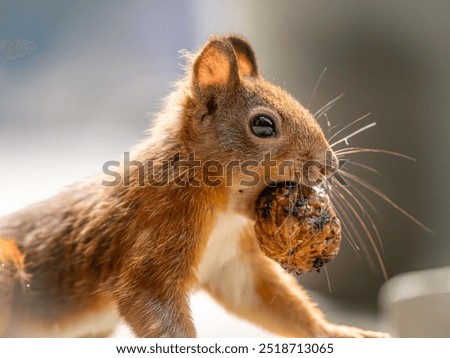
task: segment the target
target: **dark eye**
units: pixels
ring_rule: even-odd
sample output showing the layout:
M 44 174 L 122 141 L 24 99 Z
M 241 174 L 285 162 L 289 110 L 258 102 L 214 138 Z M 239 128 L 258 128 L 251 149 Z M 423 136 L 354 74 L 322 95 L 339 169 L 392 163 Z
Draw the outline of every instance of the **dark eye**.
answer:
M 251 128 L 253 132 L 256 136 L 264 138 L 267 137 L 272 137 L 276 135 L 275 124 L 273 120 L 270 117 L 261 115 L 254 118 L 253 119 L 251 123 Z

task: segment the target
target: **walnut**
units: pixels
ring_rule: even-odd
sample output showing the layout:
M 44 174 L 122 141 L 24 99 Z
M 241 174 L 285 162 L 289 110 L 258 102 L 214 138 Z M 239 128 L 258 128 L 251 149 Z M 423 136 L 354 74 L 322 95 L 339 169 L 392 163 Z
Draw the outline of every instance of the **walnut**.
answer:
M 340 222 L 331 204 L 328 196 L 323 189 L 316 187 L 309 187 L 301 185 L 280 184 L 276 186 L 266 188 L 260 195 L 256 204 L 256 214 L 255 231 L 261 250 L 270 258 L 277 262 L 288 271 L 297 274 L 314 270 L 319 271 L 323 265 L 331 260 L 338 254 L 341 240 L 341 229 Z

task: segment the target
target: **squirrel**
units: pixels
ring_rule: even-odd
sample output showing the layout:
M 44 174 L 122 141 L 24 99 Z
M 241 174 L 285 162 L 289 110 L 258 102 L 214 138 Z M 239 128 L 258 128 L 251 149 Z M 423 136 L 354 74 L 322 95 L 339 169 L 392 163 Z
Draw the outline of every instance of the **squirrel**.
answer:
M 263 161 L 263 153 L 270 153 L 272 159 L 278 162 L 289 160 L 296 168 L 307 160 L 323 161 L 324 153 L 331 149 L 320 127 L 311 114 L 288 93 L 264 79 L 258 69 L 255 53 L 245 38 L 235 35 L 211 36 L 196 55 L 190 55 L 185 78 L 180 81 L 157 117 L 147 139 L 131 150 L 129 168 L 122 162 L 119 167 L 120 183 L 113 183 L 102 176 L 68 187 L 55 196 L 0 219 L 0 337 L 67 337 L 108 336 L 120 320 L 125 321 L 137 337 L 196 337 L 196 332 L 189 309 L 189 293 L 198 288 L 204 289 L 230 312 L 278 335 L 289 337 L 386 337 L 388 334 L 330 323 L 292 276 L 263 254 L 257 244 L 254 230 L 255 202 L 266 185 L 263 181 L 254 185 L 243 185 L 241 179 L 249 177 L 237 165 L 225 174 L 218 165 L 235 161 Z M 193 153 L 197 161 L 215 165 L 192 170 L 189 160 L 182 163 L 188 168 L 171 177 L 170 172 Z M 292 170 L 270 173 L 273 181 L 295 181 Z M 205 172 L 214 174 L 214 183 L 199 179 Z M 176 179 L 184 179 L 185 185 L 179 185 Z M 326 175 L 337 169 L 327 167 Z

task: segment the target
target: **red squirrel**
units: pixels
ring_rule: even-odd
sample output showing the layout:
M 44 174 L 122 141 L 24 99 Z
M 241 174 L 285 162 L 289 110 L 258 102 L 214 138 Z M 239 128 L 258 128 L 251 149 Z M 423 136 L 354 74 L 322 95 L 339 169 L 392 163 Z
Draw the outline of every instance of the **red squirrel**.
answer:
M 125 320 L 137 337 L 196 337 L 189 306 L 189 293 L 199 287 L 204 289 L 230 312 L 278 335 L 292 337 L 386 337 L 385 333 L 368 331 L 329 322 L 293 277 L 262 253 L 256 242 L 254 228 L 255 202 L 267 183 L 261 181 L 252 185 L 242 185 L 246 173 L 236 166 L 226 173 L 217 169 L 218 165 L 238 161 L 262 161 L 266 152 L 277 162 L 288 161 L 293 166 L 283 173 L 269 172 L 273 181 L 296 181 L 292 174 L 307 160 L 322 161 L 331 149 L 320 127 L 310 113 L 285 91 L 265 80 L 259 72 L 254 51 L 244 38 L 233 36 L 212 36 L 196 55 L 190 58 L 186 76 L 168 98 L 165 108 L 157 117 L 147 139 L 131 150 L 130 159 L 135 165 L 119 166 L 120 183 L 111 183 L 110 177 L 102 176 L 70 187 L 53 197 L 0 219 L 0 337 L 29 337 L 108 336 L 119 320 Z M 171 175 L 180 160 L 191 155 L 200 163 L 215 163 L 205 168 L 191 170 L 189 160 L 184 162 L 185 168 Z M 200 179 L 206 171 L 213 172 L 215 180 L 210 182 Z M 180 179 L 188 179 L 185 186 L 176 181 Z

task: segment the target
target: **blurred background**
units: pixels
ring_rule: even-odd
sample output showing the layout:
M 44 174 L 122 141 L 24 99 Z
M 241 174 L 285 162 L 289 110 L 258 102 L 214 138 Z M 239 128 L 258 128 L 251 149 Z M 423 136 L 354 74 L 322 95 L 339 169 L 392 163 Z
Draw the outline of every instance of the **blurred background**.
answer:
M 446 1 L 290 1 L 108 1 L 18 1 L 0 0 L 0 7 L 0 208 L 2 215 L 54 194 L 64 186 L 100 172 L 105 161 L 117 158 L 143 137 L 163 99 L 171 90 L 173 83 L 183 75 L 181 49 L 196 51 L 211 33 L 235 32 L 247 36 L 256 51 L 262 75 L 290 91 L 302 104 L 308 104 L 320 74 L 327 68 L 311 104 L 312 113 L 340 94 L 345 94 L 327 114 L 320 122 L 328 136 L 360 116 L 371 113 L 365 124 L 375 121 L 378 125 L 350 139 L 349 145 L 390 150 L 413 156 L 417 163 L 381 154 L 361 154 L 351 158 L 380 170 L 381 176 L 355 166 L 347 168 L 371 183 L 436 233 L 428 233 L 375 195 L 359 187 L 380 212 L 373 216 L 383 243 L 383 260 L 389 278 L 407 272 L 425 270 L 431 278 L 420 281 L 415 274 L 399 276 L 399 284 L 386 285 L 381 296 L 384 315 L 377 314 L 379 291 L 385 280 L 368 241 L 369 256 L 344 242 L 340 254 L 327 268 L 331 290 L 324 270 L 301 276 L 298 280 L 313 293 L 328 316 L 342 323 L 359 324 L 371 329 L 385 328 L 398 335 L 423 335 L 450 336 L 449 314 L 433 313 L 420 302 L 427 316 L 434 314 L 443 321 L 441 328 L 422 327 L 422 331 L 403 331 L 398 321 L 408 313 L 393 313 L 392 302 L 423 291 L 420 282 L 435 282 L 426 291 L 444 295 L 443 304 L 449 304 L 450 274 L 444 267 L 450 265 L 449 217 L 450 149 L 450 2 Z M 259 335 L 247 325 L 240 333 L 231 327 L 234 323 L 211 323 L 203 313 L 208 297 L 195 298 L 194 316 L 200 321 L 199 335 Z M 350 133 L 363 125 L 357 124 L 344 133 Z M 211 310 L 219 309 L 210 301 Z

